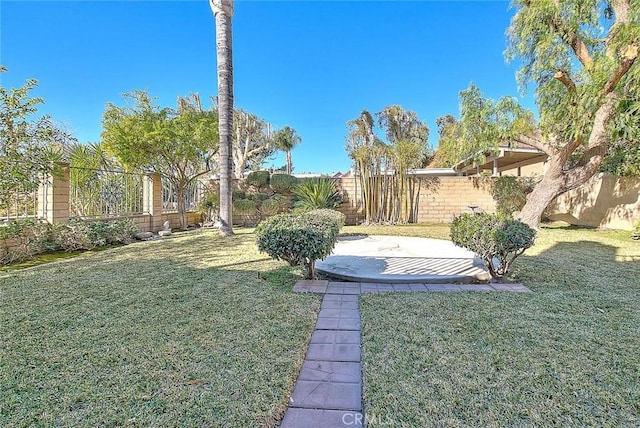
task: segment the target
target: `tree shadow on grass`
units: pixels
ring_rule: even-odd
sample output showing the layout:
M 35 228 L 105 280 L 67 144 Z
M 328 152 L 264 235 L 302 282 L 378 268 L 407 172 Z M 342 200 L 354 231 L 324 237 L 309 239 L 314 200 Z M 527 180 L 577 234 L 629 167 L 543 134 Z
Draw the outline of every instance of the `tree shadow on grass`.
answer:
M 629 239 L 628 243 L 622 240 L 620 246 L 609 245 L 602 242 L 591 240 L 582 240 L 575 242 L 558 242 L 538 255 L 530 255 L 526 253 L 519 258 L 514 267 L 514 274 L 517 280 L 534 285 L 549 287 L 574 288 L 585 291 L 592 291 L 598 287 L 614 287 L 621 289 L 637 290 L 637 285 L 640 278 L 640 246 Z

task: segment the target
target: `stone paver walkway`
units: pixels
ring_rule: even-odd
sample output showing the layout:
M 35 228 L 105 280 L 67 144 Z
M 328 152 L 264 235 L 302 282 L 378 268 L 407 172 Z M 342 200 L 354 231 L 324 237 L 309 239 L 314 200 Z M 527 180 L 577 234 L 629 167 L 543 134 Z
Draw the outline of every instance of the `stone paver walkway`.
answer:
M 313 428 L 356 427 L 365 425 L 362 401 L 361 338 L 359 304 L 359 295 L 366 293 L 405 292 L 458 292 L 462 291 L 505 292 L 531 292 L 528 288 L 520 284 L 396 284 L 345 282 L 337 282 L 322 280 L 300 281 L 294 286 L 294 292 L 307 292 L 324 294 L 321 308 L 312 337 L 287 410 L 281 426 L 287 428 Z

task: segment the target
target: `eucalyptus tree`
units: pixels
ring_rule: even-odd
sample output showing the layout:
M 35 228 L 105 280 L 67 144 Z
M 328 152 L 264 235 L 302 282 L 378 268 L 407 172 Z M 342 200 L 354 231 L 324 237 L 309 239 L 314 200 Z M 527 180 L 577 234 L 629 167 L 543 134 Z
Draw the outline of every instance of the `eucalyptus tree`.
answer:
M 539 119 L 518 104 L 515 99 L 506 97 L 496 101 L 486 99 L 474 85 L 461 93 L 460 119 L 440 140 L 440 147 L 449 146 L 449 151 L 472 155 L 478 161 L 481 153 L 502 143 L 525 144 L 538 149 L 548 155 L 548 166 L 541 181 L 528 196 L 519 218 L 533 227 L 538 226 L 544 210 L 557 196 L 581 185 L 598 171 L 613 142 L 630 140 L 640 124 L 637 113 L 640 101 L 640 67 L 637 60 L 640 43 L 640 3 L 633 0 L 546 0 L 542 1 L 518 0 L 513 2 L 516 12 L 507 31 L 510 43 L 506 53 L 508 59 L 517 59 L 522 64 L 517 76 L 520 87 L 534 84 Z M 457 150 L 450 150 L 453 145 L 459 146 Z
M 232 181 L 233 165 L 232 146 L 233 124 L 233 69 L 232 46 L 232 17 L 234 10 L 233 0 L 208 0 L 215 18 L 216 30 L 217 70 L 218 92 L 218 104 L 220 147 L 219 155 L 220 181 L 220 219 L 221 225 L 219 230 L 220 234 L 227 236 L 233 234 L 232 224 L 233 220 L 232 215 L 232 196 L 233 188 Z
M 217 128 L 218 116 L 215 109 L 202 110 L 198 95 L 178 99 L 178 109 L 162 108 L 154 104 L 153 100 L 145 91 L 134 91 L 124 95 L 128 105 L 118 106 L 108 102 L 102 121 L 102 141 L 109 152 L 114 155 L 123 166 L 158 173 L 171 182 L 176 191 L 176 201 L 182 229 L 186 229 L 186 191 L 198 178 L 211 171 L 211 165 L 218 148 L 218 139 Z
M 248 113 L 242 110 L 238 110 L 234 111 L 233 130 L 232 153 L 234 174 L 236 179 L 243 179 L 246 171 L 251 167 L 259 168 L 265 158 L 273 154 L 275 149 L 272 133 L 271 135 L 270 125 L 256 115 Z
M 300 136 L 296 133 L 295 129 L 285 125 L 282 129 L 277 131 L 274 136 L 274 143 L 276 148 L 285 152 L 286 158 L 286 173 L 291 175 L 293 171 L 292 160 L 291 152 L 294 147 L 301 143 L 302 140 Z
M 61 150 L 64 145 L 74 140 L 73 137 L 56 125 L 49 116 L 37 116 L 38 106 L 44 103 L 43 99 L 38 97 L 32 97 L 29 92 L 37 86 L 37 79 L 28 79 L 23 86 L 16 88 L 6 88 L 0 84 L 0 208 L 5 208 L 16 203 L 17 191 L 27 194 L 36 190 L 40 183 L 40 179 L 43 174 L 48 175 L 54 172 L 54 161 L 61 159 Z M 0 74 L 6 72 L 6 68 L 0 65 Z

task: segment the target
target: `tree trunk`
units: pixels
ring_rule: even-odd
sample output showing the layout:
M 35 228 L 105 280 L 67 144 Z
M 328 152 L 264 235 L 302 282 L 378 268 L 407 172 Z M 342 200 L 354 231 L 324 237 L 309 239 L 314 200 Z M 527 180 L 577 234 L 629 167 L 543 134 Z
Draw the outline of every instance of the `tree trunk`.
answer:
M 311 280 L 316 279 L 315 262 L 315 260 L 313 260 L 307 259 L 304 264 L 306 269 L 306 275 L 305 279 L 307 279 Z
M 535 187 L 531 193 L 527 196 L 525 205 L 516 217 L 533 228 L 538 228 L 540 222 L 544 211 L 554 199 L 565 191 L 564 186 L 565 178 L 562 169 L 562 162 L 557 155 L 553 155 L 550 160 L 548 169 L 543 178 Z
M 177 200 L 177 212 L 178 210 L 180 229 L 183 231 L 187 230 L 187 226 L 185 204 L 185 185 L 181 184 L 177 186 L 176 194 Z
M 287 150 L 286 153 L 286 161 L 287 167 L 286 165 L 287 170 L 287 174 L 291 175 L 292 173 L 292 161 L 291 150 Z
M 220 145 L 219 152 L 220 178 L 220 225 L 219 233 L 225 236 L 233 235 L 232 222 L 232 176 L 233 170 L 232 147 L 233 113 L 233 76 L 232 53 L 232 27 L 231 20 L 233 13 L 233 0 L 210 0 L 210 5 L 215 17 L 216 27 L 217 70 L 218 80 L 218 105 Z

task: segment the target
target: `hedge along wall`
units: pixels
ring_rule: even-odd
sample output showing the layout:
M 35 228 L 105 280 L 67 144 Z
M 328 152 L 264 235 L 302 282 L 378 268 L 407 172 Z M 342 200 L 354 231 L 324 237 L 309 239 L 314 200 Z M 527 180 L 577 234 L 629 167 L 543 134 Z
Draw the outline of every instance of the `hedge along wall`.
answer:
M 135 223 L 140 231 L 146 231 L 157 232 L 158 228 L 153 225 L 152 216 L 145 214 L 138 214 L 140 215 L 121 216 L 104 218 L 94 219 L 99 221 L 108 220 L 115 220 L 132 219 Z M 162 225 L 165 221 L 169 221 L 171 229 L 179 229 L 180 225 L 178 212 L 161 213 Z M 187 220 L 187 224 L 194 224 L 202 222 L 201 214 L 190 211 L 186 213 Z
M 631 230 L 640 219 L 640 178 L 622 178 L 599 173 L 579 188 L 558 197 L 547 209 L 546 216 L 552 220 L 561 220 L 576 225 L 605 228 Z M 418 207 L 418 223 L 446 223 L 451 221 L 452 214 L 458 215 L 467 212 L 471 212 L 470 206 L 477 206 L 485 212 L 495 212 L 495 203 L 488 188 L 491 177 L 457 177 L 431 177 L 422 179 Z M 347 215 L 347 224 L 359 224 L 363 221 L 361 187 L 358 179 L 351 177 L 336 180 L 339 187 L 347 200 L 337 209 Z
M 457 216 L 463 213 L 472 212 L 470 206 L 476 206 L 486 212 L 495 212 L 495 204 L 485 180 L 472 177 L 431 177 L 419 178 L 420 188 L 418 203 L 418 214 L 417 218 L 419 223 L 447 223 L 451 221 L 452 214 Z M 347 225 L 359 224 L 364 220 L 362 203 L 361 186 L 358 178 L 351 177 L 338 179 L 337 184 L 346 200 L 337 210 L 347 215 Z

